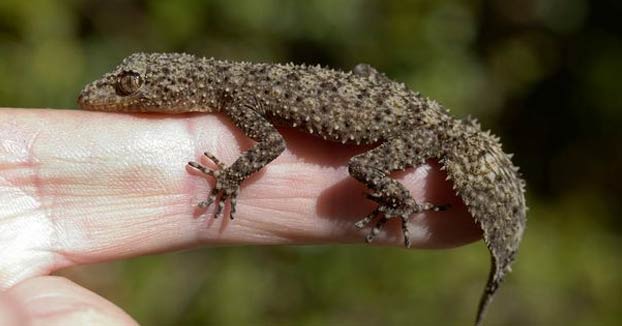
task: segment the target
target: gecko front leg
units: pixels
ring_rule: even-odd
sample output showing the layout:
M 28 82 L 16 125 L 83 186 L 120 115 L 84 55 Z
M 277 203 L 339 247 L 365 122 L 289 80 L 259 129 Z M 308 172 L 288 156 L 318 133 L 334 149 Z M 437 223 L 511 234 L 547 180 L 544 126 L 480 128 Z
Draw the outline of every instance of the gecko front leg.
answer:
M 223 111 L 245 135 L 258 142 L 252 147 L 246 151 L 230 166 L 226 167 L 213 155 L 207 152 L 204 154 L 217 165 L 219 169 L 210 169 L 196 162 L 189 162 L 188 165 L 216 179 L 216 184 L 208 196 L 207 200 L 201 202 L 197 205 L 202 208 L 207 208 L 219 198 L 214 217 L 218 217 L 222 211 L 226 200 L 230 199 L 231 207 L 230 216 L 232 220 L 236 211 L 236 201 L 240 185 L 247 177 L 265 166 L 281 154 L 285 148 L 285 141 L 273 125 L 258 112 L 257 101 L 247 100 L 237 100 L 228 105 Z
M 428 203 L 417 203 L 406 188 L 396 180 L 389 178 L 389 172 L 403 169 L 407 167 L 422 165 L 429 158 L 437 157 L 440 152 L 439 145 L 435 143 L 436 139 L 428 130 L 420 129 L 406 135 L 401 135 L 388 141 L 369 151 L 352 158 L 349 163 L 349 174 L 368 187 L 370 191 L 368 198 L 377 202 L 379 206 L 367 216 L 354 224 L 361 229 L 378 217 L 379 218 L 366 238 L 367 242 L 371 242 L 389 219 L 396 217 L 401 219 L 402 230 L 404 238 L 404 246 L 410 247 L 409 231 L 407 225 L 408 220 L 412 215 L 429 210 L 437 211 L 446 209 L 449 205 L 436 205 Z

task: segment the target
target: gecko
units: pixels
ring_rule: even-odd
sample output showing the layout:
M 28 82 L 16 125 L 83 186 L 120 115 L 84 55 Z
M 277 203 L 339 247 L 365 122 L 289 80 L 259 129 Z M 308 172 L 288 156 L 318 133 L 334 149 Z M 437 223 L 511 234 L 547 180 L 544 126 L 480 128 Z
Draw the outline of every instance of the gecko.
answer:
M 215 186 L 197 206 L 204 208 L 215 205 L 215 218 L 220 215 L 227 200 L 230 204 L 229 218 L 234 218 L 240 186 L 245 179 L 271 162 L 285 150 L 285 140 L 276 128 L 280 126 L 292 127 L 327 140 L 347 144 L 369 144 L 377 146 L 351 158 L 348 163 L 348 174 L 367 187 L 367 198 L 377 203 L 377 207 L 353 225 L 358 228 L 371 227 L 364 240 L 371 243 L 390 219 L 400 220 L 405 248 L 410 246 L 408 220 L 420 212 L 446 210 L 449 206 L 416 201 L 401 183 L 389 176 L 392 172 L 422 165 L 429 159 L 437 160 L 471 215 L 482 229 L 483 238 L 491 257 L 490 273 L 477 310 L 475 324 L 481 326 L 485 312 L 499 286 L 511 269 L 526 225 L 525 183 L 509 155 L 504 153 L 499 139 L 488 131 L 483 131 L 476 119 L 456 119 L 437 102 L 409 89 L 405 84 L 394 81 L 368 64 L 358 64 L 350 71 L 342 71 L 311 65 L 235 62 L 180 53 L 136 53 L 127 57 L 111 72 L 85 86 L 78 98 L 78 105 L 85 110 L 138 113 L 143 112 L 176 113 L 199 112 L 224 114 L 248 137 L 257 142 L 228 167 L 209 151 L 203 154 L 216 165 L 213 169 L 195 162 L 187 162 L 189 166 L 216 180 Z

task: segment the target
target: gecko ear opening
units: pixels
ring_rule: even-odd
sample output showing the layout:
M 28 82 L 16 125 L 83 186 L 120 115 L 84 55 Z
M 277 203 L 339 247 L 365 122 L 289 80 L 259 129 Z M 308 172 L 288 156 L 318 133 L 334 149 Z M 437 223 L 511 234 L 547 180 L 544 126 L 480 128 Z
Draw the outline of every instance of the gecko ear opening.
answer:
M 143 83 L 143 79 L 140 74 L 134 71 L 122 71 L 117 77 L 115 88 L 117 95 L 122 96 L 126 96 L 131 95 L 135 93 L 139 90 Z

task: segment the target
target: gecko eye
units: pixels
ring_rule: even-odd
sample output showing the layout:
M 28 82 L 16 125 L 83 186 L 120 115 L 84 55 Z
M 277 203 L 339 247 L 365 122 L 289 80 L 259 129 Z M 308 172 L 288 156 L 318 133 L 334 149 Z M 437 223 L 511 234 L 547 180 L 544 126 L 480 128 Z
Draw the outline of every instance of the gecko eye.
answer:
M 139 90 L 143 83 L 143 80 L 139 73 L 132 71 L 123 71 L 117 78 L 116 84 L 115 88 L 118 95 L 125 96 L 133 94 Z

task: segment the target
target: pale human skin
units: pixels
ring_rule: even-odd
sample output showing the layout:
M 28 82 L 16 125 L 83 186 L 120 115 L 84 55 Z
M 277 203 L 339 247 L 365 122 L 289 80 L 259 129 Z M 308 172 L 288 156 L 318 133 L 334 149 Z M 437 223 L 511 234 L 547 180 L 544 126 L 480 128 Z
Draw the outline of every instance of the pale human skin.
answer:
M 137 325 L 135 321 L 121 309 L 98 295 L 66 279 L 49 275 L 61 268 L 207 245 L 316 244 L 362 244 L 366 231 L 351 226 L 375 204 L 365 198 L 365 188 L 349 177 L 346 164 L 349 158 L 366 148 L 331 143 L 287 129 L 282 130 L 288 146 L 282 155 L 242 185 L 235 222 L 222 218 L 212 219 L 213 206 L 206 211 L 195 207 L 214 183 L 185 166 L 184 162 L 197 159 L 203 151 L 211 151 L 227 164 L 232 162 L 253 143 L 225 118 L 215 114 L 163 115 L 139 115 L 60 110 L 0 109 L 0 263 L 0 325 L 85 325 Z M 452 210 L 440 212 L 426 212 L 411 218 L 412 248 L 447 248 L 466 244 L 481 239 L 481 231 L 452 190 L 435 162 L 397 175 L 417 200 L 452 204 Z M 399 221 L 391 221 L 373 244 L 401 247 L 403 243 Z

